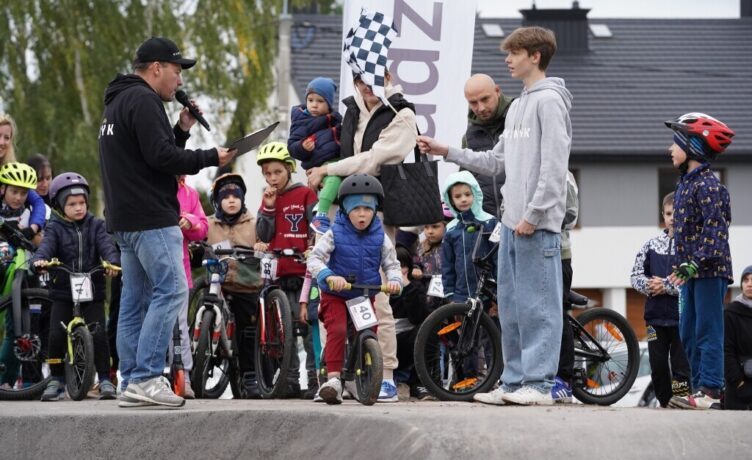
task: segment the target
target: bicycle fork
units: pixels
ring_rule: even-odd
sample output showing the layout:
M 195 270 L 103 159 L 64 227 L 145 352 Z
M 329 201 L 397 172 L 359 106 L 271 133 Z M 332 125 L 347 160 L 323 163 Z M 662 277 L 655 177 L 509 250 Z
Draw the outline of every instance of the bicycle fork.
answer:
M 211 307 L 215 314 L 212 328 L 211 341 L 211 352 L 213 356 L 220 343 L 226 352 L 228 357 L 232 357 L 233 351 L 228 336 L 232 331 L 228 331 L 223 328 L 223 318 L 222 313 L 219 308 L 212 306 Z M 203 315 L 207 308 L 205 305 L 202 305 L 196 314 L 196 318 L 200 318 L 194 327 L 192 341 L 193 349 L 197 348 L 200 335 L 200 330 L 203 319 Z

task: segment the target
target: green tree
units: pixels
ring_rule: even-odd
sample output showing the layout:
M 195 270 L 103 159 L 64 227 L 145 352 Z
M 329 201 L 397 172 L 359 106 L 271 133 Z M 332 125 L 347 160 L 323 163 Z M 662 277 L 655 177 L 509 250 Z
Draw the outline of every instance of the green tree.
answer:
M 19 161 L 37 152 L 48 155 L 56 171 L 76 170 L 85 175 L 96 190 L 100 180 L 97 139 L 103 105 L 104 88 L 117 72 L 127 73 L 138 46 L 148 36 L 168 36 L 181 46 L 184 55 L 198 58 L 198 65 L 184 74 L 186 86 L 194 93 L 209 96 L 219 109 L 215 116 L 231 120 L 225 138 L 236 138 L 251 131 L 251 117 L 266 109 L 266 99 L 273 86 L 273 75 L 277 50 L 277 20 L 282 8 L 282 0 L 196 0 L 192 2 L 173 0 L 26 0 L 3 2 L 0 8 L 0 107 L 16 119 L 19 129 L 16 140 Z M 326 11 L 332 11 L 335 0 L 311 1 L 293 0 L 289 7 L 296 8 L 315 3 Z

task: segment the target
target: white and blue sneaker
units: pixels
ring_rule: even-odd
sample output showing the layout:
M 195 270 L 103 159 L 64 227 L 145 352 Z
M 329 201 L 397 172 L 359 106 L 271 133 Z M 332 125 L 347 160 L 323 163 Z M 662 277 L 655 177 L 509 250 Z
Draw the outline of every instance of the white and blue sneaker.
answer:
M 385 402 L 383 403 L 392 402 L 397 402 L 399 401 L 397 388 L 393 380 L 388 380 L 384 379 L 382 383 L 379 395 L 378 396 L 377 402 Z
M 572 390 L 570 385 L 564 380 L 557 376 L 555 380 L 554 386 L 551 388 L 551 396 L 555 403 L 567 404 L 571 404 L 573 400 L 572 397 Z

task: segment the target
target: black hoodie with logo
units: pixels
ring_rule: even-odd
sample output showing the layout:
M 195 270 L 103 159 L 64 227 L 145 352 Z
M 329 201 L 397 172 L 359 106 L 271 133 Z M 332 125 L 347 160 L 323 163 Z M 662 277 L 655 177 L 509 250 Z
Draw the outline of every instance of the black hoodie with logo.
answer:
M 179 219 L 176 175 L 195 174 L 205 167 L 218 165 L 218 154 L 216 150 L 187 150 L 183 148 L 189 136 L 176 125 L 172 129 L 161 98 L 142 78 L 134 74 L 124 75 L 119 74 L 106 88 L 104 101 L 105 105 L 103 120 L 99 132 L 100 165 L 105 199 L 108 231 L 140 231 L 175 226 Z

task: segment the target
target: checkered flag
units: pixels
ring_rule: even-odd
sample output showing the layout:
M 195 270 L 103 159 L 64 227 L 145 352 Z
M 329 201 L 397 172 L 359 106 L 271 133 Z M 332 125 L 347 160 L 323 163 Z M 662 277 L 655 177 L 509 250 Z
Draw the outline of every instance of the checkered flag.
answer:
M 388 49 L 397 33 L 391 18 L 383 14 L 362 9 L 358 26 L 350 29 L 344 41 L 343 54 L 345 60 L 355 73 L 360 75 L 363 82 L 370 86 L 374 94 L 386 103 L 386 98 L 384 89 L 385 83 L 384 73 L 386 69 Z

